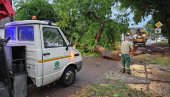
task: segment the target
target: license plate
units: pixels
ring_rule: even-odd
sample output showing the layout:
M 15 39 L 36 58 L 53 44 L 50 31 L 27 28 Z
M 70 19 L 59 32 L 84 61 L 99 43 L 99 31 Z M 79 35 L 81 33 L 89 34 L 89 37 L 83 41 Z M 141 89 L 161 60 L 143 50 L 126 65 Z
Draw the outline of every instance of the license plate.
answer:
M 141 42 L 142 40 L 143 39 L 139 39 L 137 40 Z
M 141 36 L 138 36 L 138 38 L 141 38 Z

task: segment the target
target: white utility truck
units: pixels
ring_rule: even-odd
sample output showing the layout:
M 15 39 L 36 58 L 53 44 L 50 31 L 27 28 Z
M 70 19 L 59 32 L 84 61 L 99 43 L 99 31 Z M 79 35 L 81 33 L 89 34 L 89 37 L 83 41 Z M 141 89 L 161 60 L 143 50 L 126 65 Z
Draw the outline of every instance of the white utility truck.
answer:
M 34 20 L 26 20 L 22 21 L 18 21 L 7 23 L 5 26 L 5 37 L 6 39 L 10 37 L 10 39 L 6 47 L 10 47 L 25 46 L 25 66 L 27 74 L 27 75 L 34 83 L 37 87 L 40 87 L 56 81 L 56 80 L 60 80 L 63 85 L 65 86 L 69 86 L 73 84 L 76 76 L 76 73 L 81 70 L 82 66 L 82 58 L 80 52 L 74 48 L 72 46 L 68 41 L 62 31 L 57 27 L 48 22 L 44 21 Z M 17 54 L 23 53 L 22 52 L 21 48 L 15 49 L 13 54 L 15 55 L 10 55 L 8 54 L 8 50 L 6 51 L 7 61 L 8 64 L 12 65 L 11 68 L 12 70 L 13 65 L 18 64 L 17 62 L 13 62 L 16 64 L 9 63 L 9 56 L 13 56 L 16 58 L 20 58 L 16 56 L 18 55 Z M 9 72 L 13 73 L 13 70 Z M 10 65 L 9 68 L 10 70 Z

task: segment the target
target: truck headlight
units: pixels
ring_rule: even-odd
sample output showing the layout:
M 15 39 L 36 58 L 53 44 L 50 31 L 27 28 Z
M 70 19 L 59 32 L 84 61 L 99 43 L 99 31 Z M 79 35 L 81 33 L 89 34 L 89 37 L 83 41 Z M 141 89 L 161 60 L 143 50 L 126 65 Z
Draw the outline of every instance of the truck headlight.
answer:
M 146 35 L 144 34 L 141 36 L 146 37 Z
M 70 58 L 73 59 L 74 59 L 75 55 L 74 57 L 74 52 L 70 52 Z

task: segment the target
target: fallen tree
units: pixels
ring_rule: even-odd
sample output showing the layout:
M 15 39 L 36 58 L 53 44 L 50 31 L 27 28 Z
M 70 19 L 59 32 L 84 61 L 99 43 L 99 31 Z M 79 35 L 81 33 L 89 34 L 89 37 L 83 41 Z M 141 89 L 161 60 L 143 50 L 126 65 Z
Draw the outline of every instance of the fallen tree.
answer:
M 121 52 L 119 51 L 108 51 L 103 47 L 99 45 L 96 45 L 94 49 L 94 51 L 99 52 L 103 58 L 112 60 L 116 61 L 120 61 L 121 59 L 121 55 L 120 57 Z M 137 49 L 138 50 L 135 50 L 134 54 L 133 52 L 134 56 L 136 56 L 142 54 L 142 51 L 141 51 Z
M 116 61 L 120 61 L 121 59 L 120 55 L 119 57 L 120 51 L 111 51 L 113 52 L 105 51 L 107 50 L 103 47 L 99 45 L 96 45 L 94 49 L 94 51 L 99 52 L 103 58 L 112 60 Z

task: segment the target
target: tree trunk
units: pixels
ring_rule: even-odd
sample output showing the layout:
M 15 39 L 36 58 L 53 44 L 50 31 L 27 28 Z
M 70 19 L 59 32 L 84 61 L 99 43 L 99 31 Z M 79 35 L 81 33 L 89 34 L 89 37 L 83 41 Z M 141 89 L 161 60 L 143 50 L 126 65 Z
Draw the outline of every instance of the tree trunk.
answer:
M 94 51 L 98 52 L 99 53 L 100 53 L 103 58 L 112 60 L 116 61 L 120 61 L 121 59 L 120 55 L 118 55 L 122 52 L 118 51 L 108 51 L 103 47 L 99 45 L 96 45 L 94 49 Z M 142 51 L 138 50 L 134 52 L 134 56 L 136 56 L 142 54 Z
M 109 52 L 111 51 L 105 51 L 107 50 L 103 47 L 99 45 L 96 45 L 94 50 L 97 52 L 99 52 L 103 58 L 112 60 L 116 61 L 120 61 L 121 59 L 119 55 L 121 53 L 119 51 L 115 51 Z
M 104 27 L 104 23 L 100 23 L 100 27 L 96 35 L 95 39 L 95 43 L 96 45 L 99 41 L 101 37 L 102 32 L 103 34 Z
M 170 50 L 170 18 L 167 17 L 165 21 L 167 21 L 165 23 L 167 36 L 168 38 L 168 45 Z M 170 16 L 170 14 L 167 14 L 167 16 Z
M 170 29 L 169 27 L 167 31 L 169 32 L 167 32 L 168 34 L 168 45 L 170 50 Z
M 162 26 L 165 26 L 166 30 L 165 30 L 168 36 L 168 45 L 170 50 L 170 10 L 169 12 L 170 6 L 169 7 L 170 0 L 164 0 L 163 2 L 162 0 L 163 6 L 164 4 L 162 12 L 163 14 L 163 21 L 165 21 L 165 25 Z M 161 15 L 162 15 L 162 14 L 161 13 Z

